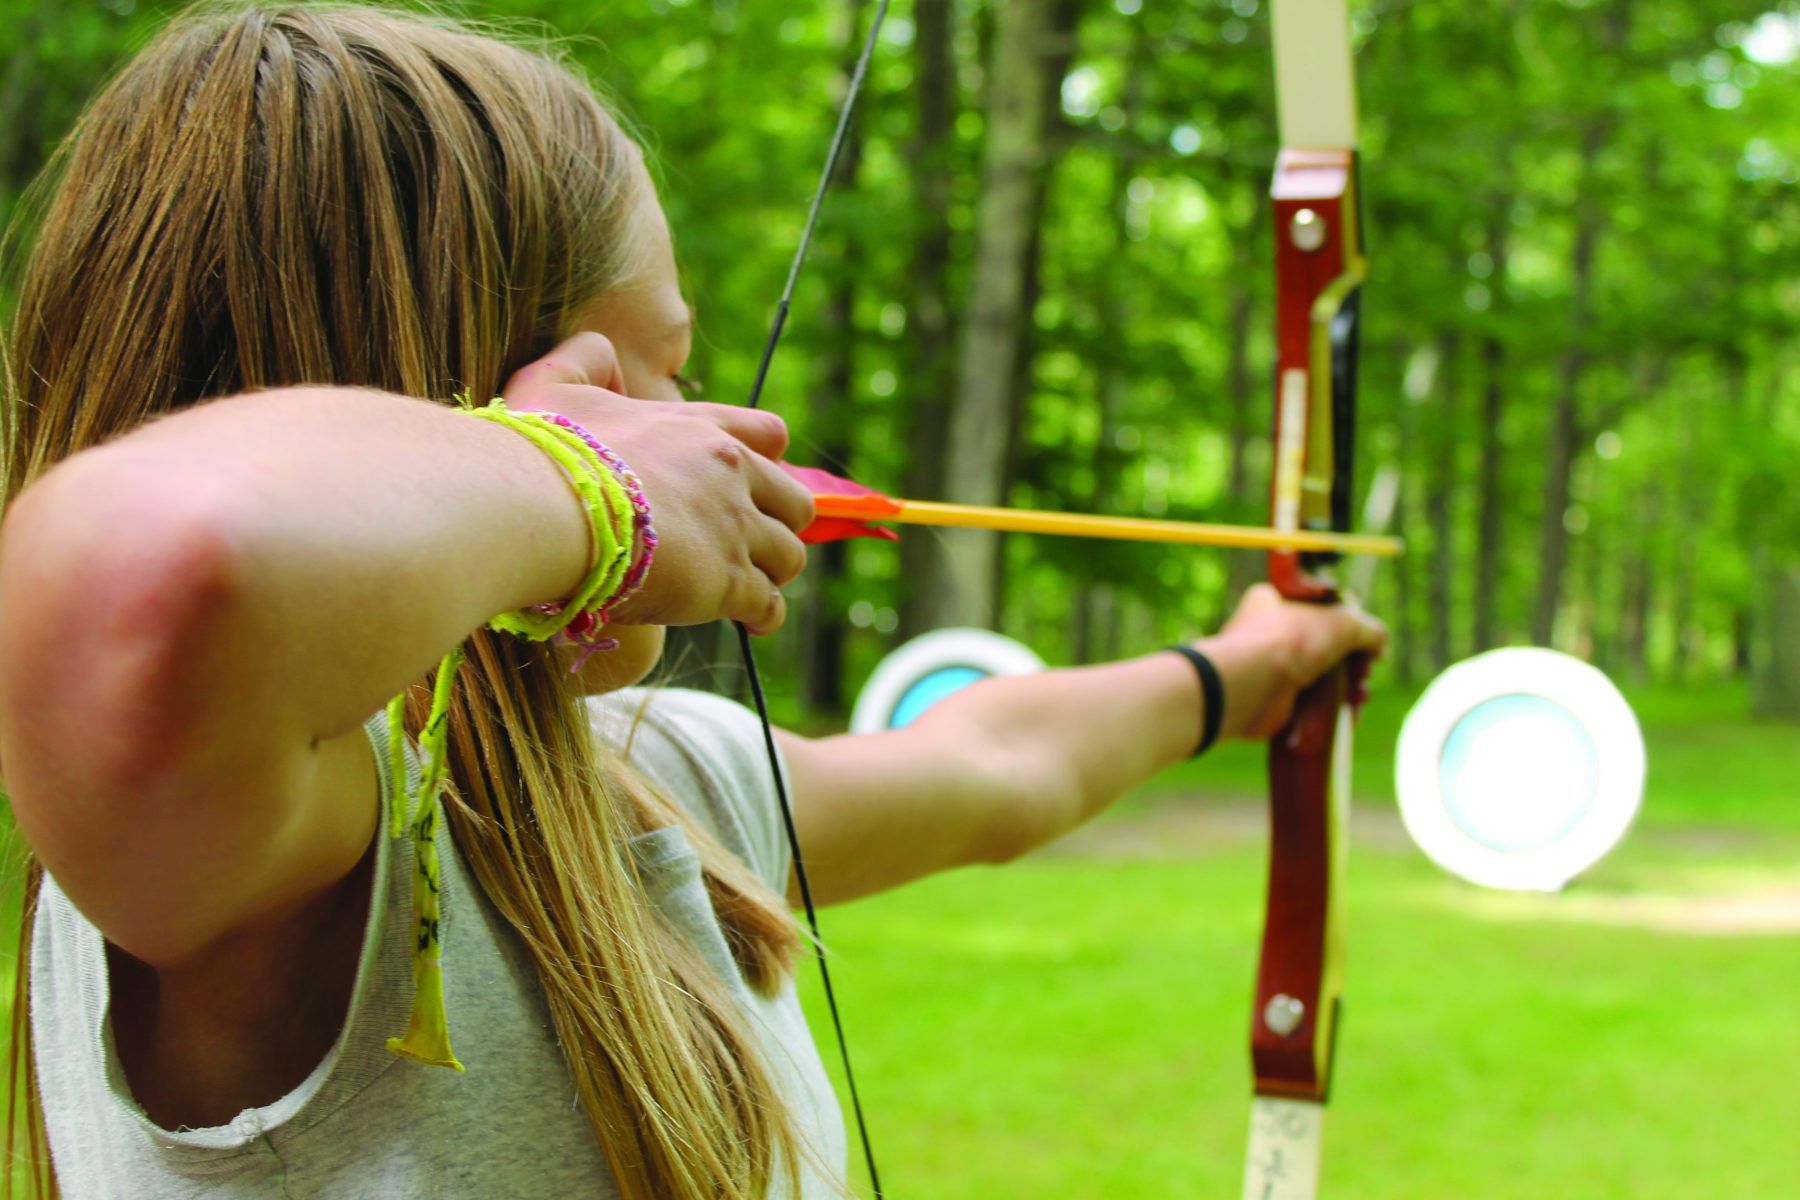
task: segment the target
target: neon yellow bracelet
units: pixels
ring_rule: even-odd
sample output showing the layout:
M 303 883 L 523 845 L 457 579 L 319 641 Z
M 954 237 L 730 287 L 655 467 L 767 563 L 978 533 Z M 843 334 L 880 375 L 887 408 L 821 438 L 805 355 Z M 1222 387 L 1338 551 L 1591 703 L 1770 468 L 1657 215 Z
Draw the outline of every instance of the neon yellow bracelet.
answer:
M 471 415 L 509 426 L 530 439 L 566 469 L 572 483 L 588 510 L 595 540 L 589 573 L 557 613 L 545 613 L 528 608 L 501 614 L 488 621 L 489 628 L 541 641 L 552 639 L 581 612 L 600 605 L 620 588 L 630 566 L 635 517 L 625 486 L 579 436 L 536 412 L 513 412 L 498 398 L 485 408 L 465 410 Z

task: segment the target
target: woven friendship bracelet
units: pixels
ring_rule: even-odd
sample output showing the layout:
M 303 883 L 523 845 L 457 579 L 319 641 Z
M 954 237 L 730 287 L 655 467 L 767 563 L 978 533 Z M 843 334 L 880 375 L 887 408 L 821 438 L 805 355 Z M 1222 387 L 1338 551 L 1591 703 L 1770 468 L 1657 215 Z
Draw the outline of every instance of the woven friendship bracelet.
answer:
M 631 566 L 635 524 L 632 502 L 622 482 L 580 435 L 537 412 L 512 412 L 497 398 L 489 407 L 468 409 L 469 414 L 511 427 L 531 440 L 564 467 L 588 511 L 595 541 L 589 572 L 575 591 L 554 613 L 538 606 L 498 615 L 488 622 L 488 628 L 517 634 L 535 641 L 549 641 L 579 614 L 604 604 L 620 591 Z
M 602 605 L 578 612 L 562 631 L 562 637 L 569 643 L 586 647 L 569 669 L 570 673 L 579 672 L 593 652 L 617 647 L 617 640 L 600 633 L 615 606 L 641 588 L 654 559 L 659 540 L 640 480 L 623 460 L 584 428 L 563 414 L 553 413 L 548 416 L 557 426 L 579 437 L 613 473 L 626 492 L 632 510 L 634 537 L 634 556 L 623 580 Z M 532 605 L 533 612 L 560 613 L 567 608 L 564 602 Z

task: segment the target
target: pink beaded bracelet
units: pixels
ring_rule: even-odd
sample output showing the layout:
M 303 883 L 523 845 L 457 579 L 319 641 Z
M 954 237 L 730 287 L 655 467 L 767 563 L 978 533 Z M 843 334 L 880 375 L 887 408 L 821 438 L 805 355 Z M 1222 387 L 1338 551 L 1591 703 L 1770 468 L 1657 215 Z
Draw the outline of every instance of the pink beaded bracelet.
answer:
M 561 632 L 560 636 L 570 643 L 586 647 L 569 672 L 578 672 L 593 652 L 617 648 L 618 639 L 598 636 L 598 631 L 608 620 L 611 612 L 618 604 L 641 588 L 652 564 L 659 540 L 651 519 L 651 511 L 639 478 L 617 454 L 595 438 L 586 429 L 563 414 L 546 412 L 540 415 L 579 436 L 614 474 L 624 488 L 633 512 L 634 539 L 638 546 L 637 554 L 617 590 L 597 607 L 578 614 Z M 534 611 L 552 614 L 563 611 L 560 601 L 531 606 Z

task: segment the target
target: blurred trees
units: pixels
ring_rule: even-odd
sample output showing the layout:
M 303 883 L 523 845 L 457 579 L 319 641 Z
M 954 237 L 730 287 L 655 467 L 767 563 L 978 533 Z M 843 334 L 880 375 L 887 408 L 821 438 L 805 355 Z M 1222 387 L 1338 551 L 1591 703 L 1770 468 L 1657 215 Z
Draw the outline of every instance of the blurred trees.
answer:
M 1378 569 L 1370 602 L 1396 629 L 1391 670 L 1414 679 L 1486 646 L 1529 640 L 1571 649 L 1624 678 L 1756 677 L 1766 707 L 1794 712 L 1799 641 L 1800 499 L 1789 479 L 1800 459 L 1800 66 L 1800 9 L 1727 0 L 1376 0 L 1355 10 L 1369 249 L 1360 475 L 1397 468 L 1408 557 Z M 1259 523 L 1266 514 L 1270 270 L 1263 196 L 1276 144 L 1266 0 L 896 0 L 765 402 L 794 425 L 795 454 L 899 494 Z M 693 366 L 715 401 L 743 398 L 872 0 L 568 0 L 557 5 L 514 0 L 468 6 L 475 15 L 546 21 L 629 116 L 653 153 L 702 330 Z M 902 546 L 855 543 L 817 556 L 775 650 L 817 711 L 835 710 L 894 637 L 949 620 L 996 623 L 1057 662 L 1137 652 L 1216 623 L 1259 560 L 1149 547 L 977 535 L 975 549 L 915 529 Z M 110 64 L 161 19 L 124 1 L 38 5 L 0 7 L 0 201 L 9 206 Z

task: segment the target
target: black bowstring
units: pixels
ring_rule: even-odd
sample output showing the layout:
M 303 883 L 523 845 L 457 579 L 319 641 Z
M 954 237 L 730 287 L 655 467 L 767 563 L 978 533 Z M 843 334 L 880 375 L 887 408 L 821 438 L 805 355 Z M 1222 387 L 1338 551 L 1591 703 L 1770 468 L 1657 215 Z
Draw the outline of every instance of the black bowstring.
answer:
M 815 947 L 823 989 L 838 1042 L 840 1058 L 875 1199 L 882 1200 L 883 1195 L 870 1138 L 854 1076 L 840 1012 L 828 968 L 815 907 L 760 677 L 753 653 L 749 632 L 741 621 L 735 623 L 743 665 L 761 725 L 766 750 L 807 922 Z M 772 359 L 783 334 L 796 285 L 819 218 L 890 1 L 880 0 L 849 85 L 814 195 L 772 323 L 745 407 L 758 408 Z

